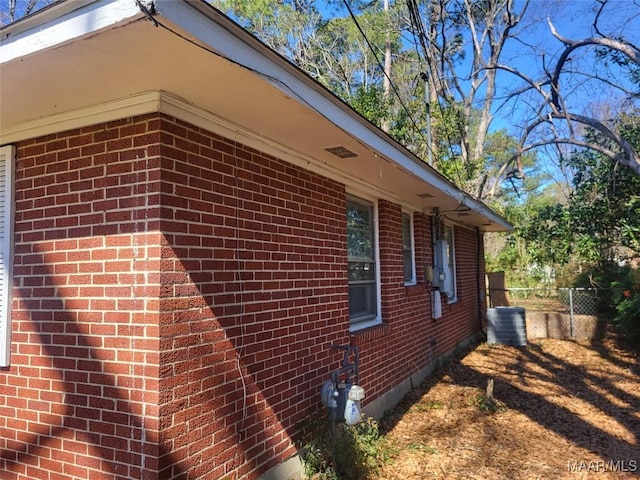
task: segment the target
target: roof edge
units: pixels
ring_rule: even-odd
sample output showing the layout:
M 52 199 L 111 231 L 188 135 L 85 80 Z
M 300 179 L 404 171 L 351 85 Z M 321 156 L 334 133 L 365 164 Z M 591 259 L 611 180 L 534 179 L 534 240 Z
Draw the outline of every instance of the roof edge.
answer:
M 438 189 L 449 196 L 459 201 L 460 205 L 471 209 L 506 230 L 514 228 L 509 222 L 482 202 L 463 191 L 399 142 L 366 119 L 327 88 L 318 82 L 302 69 L 266 45 L 223 13 L 203 0 L 155 0 L 155 11 L 157 20 L 166 19 L 186 32 L 196 41 L 226 59 L 257 74 L 287 95 L 306 105 L 342 130 L 377 155 L 382 156 L 414 176 Z M 214 23 L 213 28 L 197 17 L 196 12 Z M 210 38 L 215 35 L 222 41 L 213 42 Z
M 63 44 L 94 33 L 102 29 L 112 27 L 117 24 L 132 21 L 146 16 L 134 0 L 110 0 L 106 2 L 98 0 L 65 0 L 53 4 L 24 18 L 0 28 L 0 64 L 20 59 L 34 53 Z
M 401 144 L 363 117 L 332 92 L 290 61 L 267 46 L 224 14 L 203 0 L 147 0 L 142 4 L 137 0 L 64 0 L 0 29 L 0 63 L 17 61 L 33 53 L 46 50 L 96 33 L 101 30 L 128 23 L 147 17 L 180 32 L 188 40 L 237 65 L 250 71 L 289 97 L 309 108 L 369 150 L 419 180 L 431 186 L 505 230 L 509 230 L 513 227 L 503 218 L 480 201 L 465 193 Z
M 4 40 L 8 37 L 17 35 L 23 32 L 40 26 L 47 22 L 55 19 L 84 7 L 89 4 L 99 1 L 99 0 L 58 0 L 10 23 L 0 27 L 0 39 Z

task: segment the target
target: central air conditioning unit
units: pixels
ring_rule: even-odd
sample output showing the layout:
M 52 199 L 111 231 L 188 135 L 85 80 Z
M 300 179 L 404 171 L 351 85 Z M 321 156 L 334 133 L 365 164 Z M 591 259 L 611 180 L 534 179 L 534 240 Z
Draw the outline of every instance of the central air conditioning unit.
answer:
M 487 344 L 497 344 L 517 346 L 526 346 L 527 342 L 525 308 L 521 307 L 496 307 L 487 309 L 487 317 L 488 321 L 487 332 Z

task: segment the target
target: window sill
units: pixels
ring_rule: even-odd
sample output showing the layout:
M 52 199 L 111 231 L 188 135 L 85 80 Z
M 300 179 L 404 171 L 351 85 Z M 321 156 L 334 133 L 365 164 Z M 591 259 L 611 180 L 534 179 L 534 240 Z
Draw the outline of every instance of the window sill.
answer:
M 391 332 L 391 326 L 387 323 L 379 323 L 376 325 L 367 327 L 356 330 L 350 331 L 351 340 L 353 344 L 357 346 L 369 341 L 383 337 L 387 335 Z
M 364 330 L 371 328 L 374 328 L 382 324 L 382 320 L 378 317 L 372 318 L 367 320 L 359 321 L 349 325 L 349 331 L 351 335 L 358 332 Z

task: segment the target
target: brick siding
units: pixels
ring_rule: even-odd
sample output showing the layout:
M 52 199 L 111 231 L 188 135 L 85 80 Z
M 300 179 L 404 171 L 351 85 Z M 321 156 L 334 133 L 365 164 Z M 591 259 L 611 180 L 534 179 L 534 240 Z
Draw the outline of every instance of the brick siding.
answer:
M 2 478 L 31 479 L 102 478 L 150 478 L 142 473 L 157 464 L 159 345 L 158 311 L 160 253 L 158 227 L 158 191 L 153 191 L 159 177 L 158 120 L 145 116 L 133 122 L 123 121 L 44 137 L 19 144 L 17 157 L 12 366 L 7 372 L 0 372 L 0 445 Z
M 379 225 L 382 289 L 382 316 L 384 324 L 376 329 L 353 334 L 353 342 L 361 347 L 361 382 L 367 394 L 367 401 L 371 401 L 416 373 L 437 358 L 449 352 L 460 342 L 478 333 L 480 328 L 478 288 L 476 277 L 478 270 L 481 280 L 480 291 L 484 292 L 484 265 L 482 244 L 478 263 L 477 234 L 474 230 L 455 226 L 454 238 L 456 259 L 457 302 L 450 304 L 443 302 L 443 316 L 437 320 L 431 319 L 431 285 L 424 282 L 424 267 L 432 264 L 432 218 L 419 212 L 414 213 L 414 237 L 417 286 L 404 286 L 401 218 L 402 212 L 401 207 L 384 200 L 379 200 Z M 480 309 L 485 308 L 483 300 Z
M 264 471 L 295 453 L 291 438 L 296 434 L 296 425 L 319 408 L 319 389 L 335 362 L 327 345 L 348 339 L 348 301 L 346 285 L 346 231 L 344 186 L 180 122 L 163 119 L 162 231 L 164 235 L 161 313 L 162 368 L 161 395 L 164 401 L 163 416 L 173 428 L 162 440 L 173 460 L 165 462 L 169 471 L 176 457 L 183 471 L 196 463 L 214 479 L 232 473 L 250 477 Z M 169 412 L 179 412 L 179 422 L 168 417 Z
M 0 468 L 9 479 L 192 478 L 254 478 L 294 454 L 299 422 L 322 412 L 318 390 L 340 358 L 328 345 L 349 342 L 345 204 L 346 186 L 169 117 L 158 114 L 89 127 L 19 143 L 17 167 L 12 367 L 0 373 Z M 424 264 L 431 264 L 431 217 L 417 211 L 414 215 L 418 285 L 404 286 L 400 206 L 382 199 L 378 202 L 379 218 L 383 325 L 351 336 L 361 348 L 361 383 L 370 402 L 478 330 L 477 239 L 474 230 L 455 228 L 458 302 L 445 308 L 443 319 L 431 320 L 429 286 L 424 283 Z

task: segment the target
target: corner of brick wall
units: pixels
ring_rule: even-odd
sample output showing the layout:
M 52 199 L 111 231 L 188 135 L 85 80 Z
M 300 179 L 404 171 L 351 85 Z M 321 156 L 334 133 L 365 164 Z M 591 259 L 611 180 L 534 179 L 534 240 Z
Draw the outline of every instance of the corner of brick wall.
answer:
M 180 469 L 197 469 L 212 478 L 254 478 L 296 453 L 295 443 L 299 424 L 319 412 L 320 387 L 335 362 L 329 344 L 343 343 L 348 334 L 348 302 L 346 284 L 346 231 L 344 186 L 193 126 L 167 117 L 163 118 L 162 229 L 165 240 L 162 253 L 161 354 L 163 369 L 161 381 L 163 444 L 171 453 L 162 464 L 164 476 L 176 475 L 176 458 Z
M 323 414 L 319 389 L 340 360 L 328 345 L 349 342 L 345 202 L 345 186 L 240 144 L 163 115 L 149 115 L 23 142 L 18 151 L 13 366 L 0 374 L 0 466 L 16 479 L 108 476 L 112 478 L 255 478 L 295 453 L 300 423 Z M 361 380 L 369 400 L 377 398 L 477 330 L 476 235 L 471 229 L 455 228 L 459 302 L 445 307 L 445 316 L 436 322 L 430 318 L 430 285 L 424 283 L 424 265 L 432 263 L 430 216 L 414 212 L 417 285 L 406 287 L 402 276 L 401 207 L 383 199 L 378 202 L 384 326 L 353 338 L 361 347 Z

